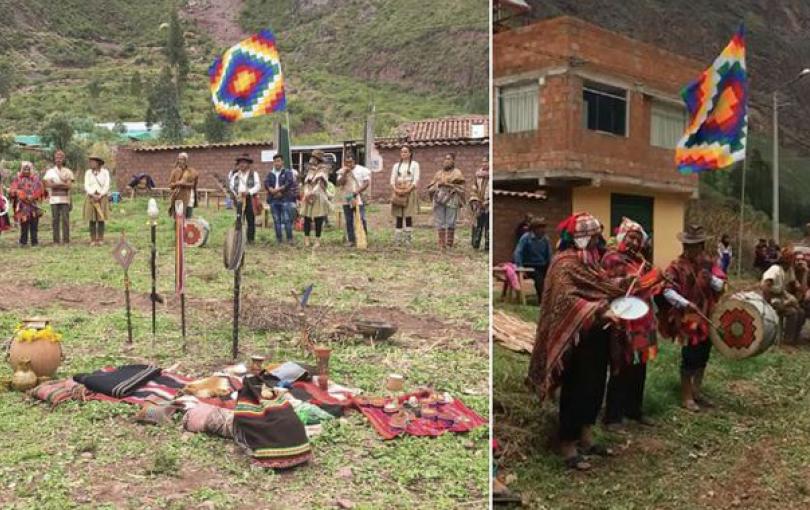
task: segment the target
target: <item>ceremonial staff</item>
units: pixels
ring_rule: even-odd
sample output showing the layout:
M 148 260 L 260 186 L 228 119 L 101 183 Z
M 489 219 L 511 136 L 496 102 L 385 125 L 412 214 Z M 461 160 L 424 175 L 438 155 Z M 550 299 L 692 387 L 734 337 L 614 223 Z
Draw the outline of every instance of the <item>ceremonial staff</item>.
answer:
M 133 341 L 131 315 L 130 292 L 130 281 L 128 275 L 128 270 L 135 255 L 135 250 L 132 246 L 128 244 L 125 238 L 125 235 L 122 231 L 121 237 L 112 254 L 114 258 L 122 268 L 124 272 L 125 299 L 128 337 L 127 344 L 131 346 Z
M 181 329 L 183 341 L 182 349 L 185 353 L 187 349 L 186 338 L 185 288 L 184 287 L 185 281 L 184 252 L 185 205 L 181 200 L 180 200 L 175 203 L 175 228 L 176 232 L 175 263 L 175 292 L 180 296 L 181 310 Z
M 154 345 L 156 334 L 156 306 L 157 302 L 163 303 L 162 298 L 156 293 L 156 279 L 157 275 L 156 264 L 156 257 L 157 253 L 156 246 L 156 230 L 159 211 L 157 204 L 154 198 L 150 198 L 148 204 L 147 212 L 150 219 L 149 222 L 150 227 L 151 247 L 150 267 L 151 273 L 151 292 L 150 297 L 152 308 L 152 329 L 153 345 Z
M 234 270 L 233 327 L 232 350 L 232 356 L 235 361 L 238 355 L 239 329 L 240 292 L 241 282 L 241 270 L 245 255 L 241 253 L 237 261 Z M 237 213 L 236 212 L 235 228 L 238 244 L 242 245 L 242 202 L 239 196 L 235 194 Z

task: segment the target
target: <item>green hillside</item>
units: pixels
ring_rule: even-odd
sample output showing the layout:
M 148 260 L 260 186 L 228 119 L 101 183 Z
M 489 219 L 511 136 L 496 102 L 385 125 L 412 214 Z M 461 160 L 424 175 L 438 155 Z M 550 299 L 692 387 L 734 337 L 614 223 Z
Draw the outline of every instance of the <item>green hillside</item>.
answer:
M 440 1 L 425 6 L 420 2 L 366 1 L 248 0 L 225 2 L 232 11 L 235 27 L 246 33 L 269 26 L 277 33 L 287 80 L 288 101 L 295 142 L 337 140 L 361 136 L 364 111 L 372 100 L 377 105 L 381 135 L 404 120 L 487 110 L 487 2 Z M 0 0 L 0 65 L 5 62 L 11 78 L 10 99 L 0 103 L 0 132 L 21 134 L 37 132 L 48 115 L 59 110 L 74 120 L 89 117 L 98 122 L 145 121 L 147 85 L 155 80 L 165 62 L 163 51 L 171 9 L 178 4 L 191 68 L 182 96 L 181 113 L 184 124 L 192 129 L 186 141 L 203 141 L 199 126 L 210 109 L 206 68 L 218 53 L 237 40 L 219 40 L 199 24 L 195 13 L 206 0 L 191 0 L 177 3 L 164 0 L 127 1 L 123 0 Z M 235 123 L 233 139 L 269 138 L 273 116 Z

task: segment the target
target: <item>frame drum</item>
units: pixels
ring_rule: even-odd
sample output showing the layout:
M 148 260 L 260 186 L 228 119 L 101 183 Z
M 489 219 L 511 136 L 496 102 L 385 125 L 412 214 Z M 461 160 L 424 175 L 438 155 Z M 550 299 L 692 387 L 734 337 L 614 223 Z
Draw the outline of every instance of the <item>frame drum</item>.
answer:
M 710 337 L 715 347 L 724 355 L 730 358 L 739 359 L 755 356 L 765 352 L 776 340 L 779 327 L 779 319 L 776 312 L 758 292 L 737 292 L 719 303 L 712 314 L 712 320 L 717 327 L 710 330 Z
M 185 219 L 184 240 L 185 246 L 196 247 L 201 247 L 205 245 L 208 239 L 210 232 L 210 227 L 207 221 L 201 218 Z

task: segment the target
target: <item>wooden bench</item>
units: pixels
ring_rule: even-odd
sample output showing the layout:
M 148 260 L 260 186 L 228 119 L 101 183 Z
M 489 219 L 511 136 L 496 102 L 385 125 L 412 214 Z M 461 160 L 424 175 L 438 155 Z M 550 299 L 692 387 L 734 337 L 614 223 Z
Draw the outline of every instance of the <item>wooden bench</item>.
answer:
M 522 305 L 526 305 L 526 297 L 522 290 L 522 283 L 524 276 L 534 273 L 534 268 L 522 267 L 515 268 L 521 287 L 518 289 L 514 289 L 510 286 L 507 278 L 505 269 L 499 266 L 497 266 L 492 268 L 493 274 L 493 278 L 498 281 L 502 282 L 502 289 L 500 298 L 502 302 L 512 302 L 519 303 Z M 539 295 L 537 299 L 541 299 Z

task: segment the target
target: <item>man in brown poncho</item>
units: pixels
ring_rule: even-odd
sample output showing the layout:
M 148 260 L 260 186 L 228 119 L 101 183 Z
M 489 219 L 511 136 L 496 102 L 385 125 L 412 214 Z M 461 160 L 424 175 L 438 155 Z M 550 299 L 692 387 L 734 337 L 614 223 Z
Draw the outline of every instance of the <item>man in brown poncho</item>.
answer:
M 184 152 L 178 155 L 176 163 L 170 175 L 169 186 L 171 190 L 169 215 L 173 218 L 175 215 L 175 203 L 182 201 L 185 209 L 185 218 L 191 218 L 193 210 L 197 202 L 196 198 L 199 175 L 197 171 L 188 165 L 188 154 Z
M 561 454 L 568 468 L 583 470 L 591 468 L 582 455 L 609 455 L 609 449 L 593 442 L 591 430 L 596 421 L 604 396 L 609 356 L 608 332 L 603 326 L 618 321 L 608 306 L 612 299 L 624 295 L 624 288 L 630 281 L 626 279 L 610 280 L 600 265 L 598 247 L 601 228 L 598 221 L 588 213 L 579 213 L 571 216 L 558 226 L 561 241 L 559 251 L 552 260 L 547 274 L 541 302 L 541 315 L 529 370 L 529 381 L 542 401 L 560 387 L 559 412 L 559 435 Z

